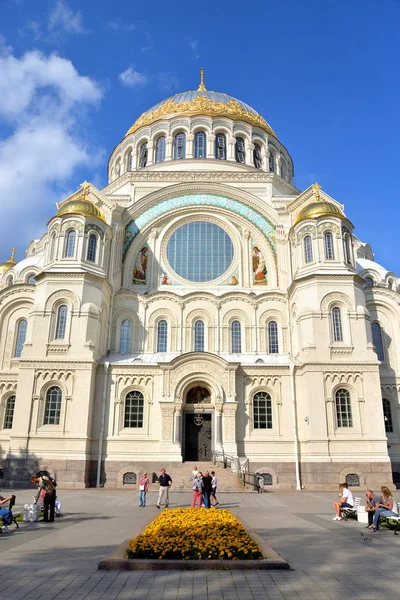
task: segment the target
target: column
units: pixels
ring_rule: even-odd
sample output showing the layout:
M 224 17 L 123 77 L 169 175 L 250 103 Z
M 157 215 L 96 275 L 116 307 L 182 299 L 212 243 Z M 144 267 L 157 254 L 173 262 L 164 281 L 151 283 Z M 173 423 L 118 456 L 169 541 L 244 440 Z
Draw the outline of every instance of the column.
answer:
M 148 148 L 147 165 L 145 166 L 150 166 L 154 164 L 154 154 L 153 150 L 154 148 L 154 144 L 153 142 L 149 142 L 148 144 Z
M 269 150 L 266 150 L 265 153 L 265 169 L 268 173 L 270 170 L 270 166 L 269 161 L 271 153 L 270 154 Z M 264 163 L 263 161 L 263 165 L 264 167 Z
M 277 154 L 276 157 L 276 171 L 277 175 L 281 176 L 281 158 L 280 154 Z
M 246 165 L 250 166 L 254 166 L 253 155 L 254 148 L 254 144 L 252 143 L 247 143 L 246 141 Z
M 236 430 L 236 414 L 238 402 L 225 402 L 223 406 L 223 443 L 224 451 L 229 455 L 236 457 L 237 455 Z
M 227 135 L 227 160 L 235 162 L 235 147 L 236 141 L 234 137 L 228 137 Z
M 182 421 L 182 411 L 177 409 L 175 412 L 175 425 L 174 438 L 175 444 L 181 444 L 182 440 L 182 436 L 181 435 L 182 429 L 181 425 Z
M 212 134 L 208 136 L 207 141 L 208 147 L 207 158 L 215 158 L 215 135 Z
M 165 161 L 173 160 L 172 159 L 172 146 L 173 140 L 172 136 L 168 136 L 167 138 L 166 136 L 166 148 Z

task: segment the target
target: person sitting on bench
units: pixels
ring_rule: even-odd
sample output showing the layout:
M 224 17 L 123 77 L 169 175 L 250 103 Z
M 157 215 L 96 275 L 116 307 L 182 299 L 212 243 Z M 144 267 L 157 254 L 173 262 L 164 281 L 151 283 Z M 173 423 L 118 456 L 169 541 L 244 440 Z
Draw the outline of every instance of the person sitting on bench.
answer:
M 5 498 L 0 495 L 0 518 L 2 519 L 3 525 L 0 530 L 5 533 L 9 533 L 11 531 L 7 528 L 12 522 L 12 514 L 11 510 L 7 509 L 1 507 L 8 502 L 10 502 L 13 496 L 11 494 L 9 497 Z

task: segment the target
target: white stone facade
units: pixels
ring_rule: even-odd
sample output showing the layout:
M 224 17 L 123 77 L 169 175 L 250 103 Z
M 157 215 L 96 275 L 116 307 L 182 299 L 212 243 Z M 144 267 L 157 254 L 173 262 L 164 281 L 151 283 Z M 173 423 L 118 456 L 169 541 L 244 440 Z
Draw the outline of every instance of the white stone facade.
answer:
M 273 487 L 331 489 L 349 475 L 358 476 L 360 485 L 392 484 L 392 472 L 400 473 L 400 426 L 398 393 L 400 384 L 400 302 L 398 278 L 373 261 L 372 250 L 356 238 L 340 204 L 314 186 L 301 193 L 292 185 L 293 160 L 274 135 L 246 121 L 206 115 L 170 115 L 127 135 L 114 151 L 109 162 L 109 185 L 101 191 L 91 185 L 63 201 L 41 239 L 30 243 L 25 261 L 3 263 L 0 284 L 0 474 L 6 482 L 23 482 L 35 470 L 45 469 L 56 472 L 60 485 L 74 487 L 94 485 L 121 486 L 127 472 L 156 471 L 164 465 L 171 469 L 183 461 L 209 459 L 209 452 L 222 452 L 254 471 L 269 475 Z M 195 158 L 196 132 L 205 133 L 205 158 Z M 225 133 L 226 154 L 222 160 L 215 158 L 217 134 Z M 176 135 L 185 133 L 184 159 L 174 158 Z M 165 136 L 164 160 L 155 162 L 158 136 Z M 244 140 L 243 162 L 238 162 L 237 136 Z M 198 248 L 203 248 L 207 261 L 199 261 Z M 255 143 L 259 148 L 260 164 L 254 154 Z M 86 203 L 98 211 L 82 210 Z M 195 414 L 203 424 L 193 426 Z M 183 241 L 187 231 L 195 237 Z

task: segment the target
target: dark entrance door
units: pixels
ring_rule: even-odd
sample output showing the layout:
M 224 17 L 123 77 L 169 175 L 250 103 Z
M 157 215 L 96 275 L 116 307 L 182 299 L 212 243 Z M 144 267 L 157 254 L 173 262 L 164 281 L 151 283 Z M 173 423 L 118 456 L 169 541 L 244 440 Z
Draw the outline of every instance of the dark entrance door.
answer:
M 212 437 L 211 432 L 211 414 L 202 414 L 203 421 L 201 425 L 196 425 L 195 420 L 195 414 L 191 413 L 185 413 L 185 434 L 184 459 L 187 461 L 194 461 L 211 460 L 211 441 Z

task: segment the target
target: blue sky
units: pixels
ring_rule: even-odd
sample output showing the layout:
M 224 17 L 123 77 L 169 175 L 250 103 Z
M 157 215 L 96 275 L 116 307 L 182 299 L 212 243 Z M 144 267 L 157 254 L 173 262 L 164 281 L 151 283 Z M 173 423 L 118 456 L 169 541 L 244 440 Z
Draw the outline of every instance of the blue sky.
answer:
M 267 119 L 291 154 L 295 164 L 295 184 L 301 190 L 317 180 L 326 192 L 345 205 L 346 214 L 356 226 L 355 234 L 372 245 L 377 261 L 400 276 L 400 255 L 394 250 L 399 224 L 398 141 L 400 137 L 399 100 L 400 0 L 265 0 L 251 5 L 232 0 L 204 1 L 200 4 L 185 1 L 113 2 L 103 0 L 0 0 L 0 261 L 8 259 L 12 245 L 17 247 L 17 259 L 22 259 L 29 240 L 44 233 L 46 220 L 56 211 L 55 203 L 76 189 L 85 178 L 100 187 L 106 185 L 106 166 L 110 153 L 136 118 L 153 104 L 176 92 L 197 88 L 199 67 L 205 67 L 206 87 L 231 94 L 250 104 Z

